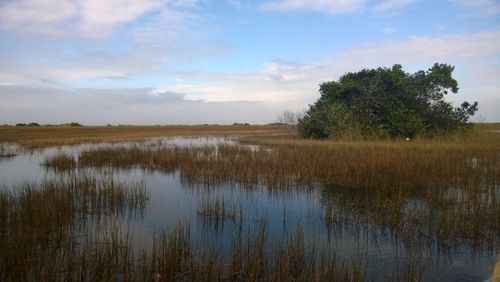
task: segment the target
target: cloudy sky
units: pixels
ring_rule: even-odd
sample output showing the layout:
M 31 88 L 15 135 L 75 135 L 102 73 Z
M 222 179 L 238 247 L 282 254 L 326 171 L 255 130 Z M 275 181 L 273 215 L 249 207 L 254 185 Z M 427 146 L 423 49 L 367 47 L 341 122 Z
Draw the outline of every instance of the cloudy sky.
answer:
M 257 123 L 273 122 L 278 114 L 288 109 L 300 112 L 318 98 L 318 85 L 322 82 L 335 80 L 345 72 L 399 63 L 409 72 L 428 69 L 435 61 L 455 65 L 455 78 L 459 81 L 460 93 L 446 98 L 456 104 L 466 100 L 480 102 L 476 121 L 500 121 L 500 0 L 0 0 L 0 123 L 32 122 L 57 123 L 76 121 L 86 124 L 180 124 L 244 122 Z

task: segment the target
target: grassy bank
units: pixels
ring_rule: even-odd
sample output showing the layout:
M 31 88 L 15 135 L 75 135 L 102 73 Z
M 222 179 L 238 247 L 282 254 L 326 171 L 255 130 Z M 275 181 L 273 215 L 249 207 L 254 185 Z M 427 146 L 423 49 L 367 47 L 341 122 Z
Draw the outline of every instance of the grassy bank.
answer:
M 112 142 L 131 140 L 142 140 L 155 137 L 178 136 L 224 136 L 269 135 L 282 131 L 282 127 L 271 125 L 254 125 L 250 126 L 240 125 L 225 126 L 221 125 L 197 125 L 195 126 L 90 126 L 76 127 L 64 126 L 26 127 L 0 126 L 0 142 L 11 142 L 19 144 L 27 148 L 36 148 L 52 146 L 67 145 L 83 143 Z

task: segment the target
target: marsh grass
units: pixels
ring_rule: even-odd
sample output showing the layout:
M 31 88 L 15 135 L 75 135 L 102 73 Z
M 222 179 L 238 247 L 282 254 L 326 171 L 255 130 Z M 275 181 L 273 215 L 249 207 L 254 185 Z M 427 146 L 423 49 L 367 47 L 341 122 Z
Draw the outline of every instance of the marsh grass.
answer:
M 74 157 L 69 155 L 65 153 L 60 153 L 55 155 L 54 155 L 49 158 L 47 158 L 43 161 L 43 165 L 46 167 L 58 170 L 70 170 L 76 168 L 77 164 L 77 162 Z
M 79 156 L 79 166 L 110 166 L 123 167 L 140 166 L 144 168 L 169 171 L 180 170 L 185 180 L 200 184 L 215 185 L 234 183 L 244 186 L 266 185 L 271 188 L 306 187 L 328 184 L 349 187 L 386 187 L 396 186 L 403 191 L 410 189 L 416 190 L 431 186 L 448 187 L 452 186 L 459 187 L 474 185 L 483 182 L 487 185 L 499 180 L 498 163 L 499 145 L 494 144 L 477 146 L 468 144 L 430 143 L 358 142 L 276 141 L 257 148 L 250 148 L 238 145 L 222 144 L 215 146 L 163 148 L 152 149 L 137 147 L 114 147 L 93 149 L 82 152 Z
M 214 198 L 207 197 L 203 197 L 199 200 L 197 212 L 199 216 L 209 221 L 213 221 L 218 222 L 222 221 L 226 219 L 230 219 L 234 220 L 237 216 L 237 209 L 232 205 L 225 201 L 223 196 L 218 196 Z
M 233 243 L 228 256 L 221 256 L 217 250 L 217 246 L 199 246 L 191 241 L 189 225 L 185 223 L 181 223 L 169 233 L 164 232 L 155 238 L 151 250 L 140 255 L 140 274 L 146 279 L 156 278 L 162 281 L 363 281 L 364 272 L 358 260 L 357 265 L 349 266 L 337 260 L 335 255 L 317 256 L 314 247 L 306 246 L 303 236 L 300 236 L 300 229 L 284 243 L 278 241 L 266 242 L 268 235 L 264 224 L 259 225 L 257 233 L 250 232 L 233 236 Z M 271 252 L 266 252 L 267 244 L 274 245 Z
M 198 205 L 197 212 L 198 216 L 203 220 L 204 227 L 208 227 L 217 233 L 223 231 L 226 222 L 229 221 L 234 222 L 239 221 L 239 225 L 241 228 L 244 218 L 244 213 L 242 205 L 240 201 L 239 205 L 234 202 L 230 201 L 226 201 L 223 196 L 219 196 L 211 197 L 204 194 L 198 201 Z
M 347 227 L 376 238 L 379 234 L 395 242 L 395 249 L 402 247 L 406 261 L 395 260 L 394 269 L 384 277 L 390 281 L 417 281 L 423 279 L 422 257 L 448 256 L 454 249 L 497 253 L 500 247 L 500 146 L 498 133 L 482 132 L 475 136 L 454 136 L 437 140 L 387 141 L 321 141 L 292 139 L 282 136 L 247 139 L 243 142 L 257 145 L 223 144 L 197 147 L 179 146 L 165 148 L 138 146 L 121 146 L 94 148 L 82 151 L 75 162 L 68 166 L 67 161 L 54 161 L 52 167 L 114 167 L 179 172 L 183 183 L 205 189 L 222 185 L 238 186 L 247 189 L 267 188 L 270 193 L 314 188 L 321 189 L 321 204 L 325 209 L 324 219 L 327 228 L 340 233 Z M 142 210 L 147 198 L 143 186 L 123 185 L 111 179 L 72 176 L 60 181 L 26 185 L 18 192 L 0 192 L 0 280 L 95 280 L 222 281 L 362 281 L 371 279 L 362 259 L 355 259 L 350 262 L 339 258 L 333 249 L 305 240 L 303 230 L 291 231 L 286 239 L 281 241 L 270 240 L 265 222 L 259 225 L 258 233 L 235 234 L 229 255 L 223 255 L 217 245 L 201 245 L 192 241 L 189 224 L 183 223 L 168 232 L 157 234 L 152 244 L 137 252 L 132 246 L 132 235 L 112 226 L 97 236 L 88 235 L 87 222 L 103 222 L 111 216 L 119 217 L 130 210 Z M 222 197 L 201 199 L 197 211 L 201 218 L 222 223 L 236 213 Z
M 334 222 L 355 223 L 373 226 L 382 231 L 391 233 L 407 242 L 419 242 L 441 250 L 448 250 L 464 246 L 480 249 L 497 250 L 500 246 L 500 193 L 498 184 L 500 179 L 500 142 L 489 135 L 479 143 L 469 141 L 457 142 L 448 140 L 428 141 L 417 140 L 412 142 L 376 141 L 349 142 L 339 141 L 320 141 L 278 138 L 263 138 L 254 140 L 258 147 L 235 144 L 223 144 L 198 147 L 148 148 L 136 146 L 91 149 L 80 153 L 78 164 L 83 167 L 126 167 L 137 166 L 146 169 L 168 172 L 179 171 L 184 183 L 206 187 L 214 187 L 228 184 L 248 188 L 265 186 L 271 191 L 288 191 L 321 187 L 332 195 L 323 201 L 326 206 L 342 207 L 342 214 L 334 213 L 326 217 Z M 220 218 L 221 203 L 217 202 L 209 213 Z
M 40 183 L 29 183 L 0 192 L 0 281 L 211 281 L 291 281 L 322 281 L 324 277 L 336 277 L 337 281 L 362 281 L 359 275 L 360 269 L 353 269 L 336 260 L 335 256 L 317 256 L 314 247 L 307 246 L 300 232 L 287 243 L 267 240 L 266 221 L 261 222 L 258 233 L 241 232 L 234 235 L 229 254 L 220 253 L 220 243 L 206 244 L 192 242 L 189 224 L 183 222 L 169 231 L 157 234 L 151 243 L 145 242 L 139 246 L 134 246 L 133 232 L 122 222 L 126 213 L 141 212 L 148 197 L 143 183 L 122 183 L 108 177 L 99 177 L 81 172 L 62 176 L 56 180 L 46 180 Z M 234 216 L 221 197 L 216 197 L 205 204 L 206 209 L 216 214 L 215 221 Z M 265 251 L 269 244 L 273 247 L 271 252 Z M 344 276 L 330 276 L 340 273 Z
M 265 219 L 258 225 L 258 232 L 251 236 L 239 235 L 233 241 L 230 266 L 231 270 L 231 277 L 233 281 L 365 281 L 365 270 L 362 258 L 353 259 L 352 264 L 339 260 L 334 250 L 329 247 L 317 245 L 304 239 L 302 228 L 299 226 L 283 239 L 269 242 Z
M 11 158 L 16 156 L 17 154 L 16 146 L 12 144 L 5 142 L 0 142 L 0 158 Z
M 90 201 L 99 201 L 93 190 L 85 190 L 77 195 L 70 195 L 76 182 L 78 189 L 99 183 L 89 179 L 75 179 L 61 186 L 57 183 L 43 183 L 38 186 L 24 186 L 18 194 L 0 193 L 0 222 L 2 226 L 0 234 L 0 280 L 8 281 L 195 281 L 293 281 L 323 281 L 328 277 L 340 281 L 362 281 L 361 269 L 349 267 L 337 261 L 335 256 L 316 257 L 314 249 L 306 246 L 301 231 L 290 237 L 289 243 L 269 242 L 276 246 L 270 254 L 266 254 L 266 235 L 265 223 L 261 224 L 257 235 L 251 232 L 235 235 L 231 249 L 228 256 L 219 255 L 218 245 L 197 244 L 192 241 L 189 223 L 182 222 L 170 231 L 157 234 L 151 243 L 139 249 L 133 246 L 133 234 L 115 218 L 105 217 L 101 225 L 90 228 L 84 222 L 103 210 L 86 209 L 87 194 L 92 195 Z M 111 189 L 108 181 L 103 186 L 102 197 L 118 203 L 114 205 L 106 205 L 110 210 L 125 204 L 129 208 L 135 208 L 133 196 L 129 201 L 116 200 L 114 192 L 103 192 Z M 126 199 L 126 193 L 116 199 Z
M 73 271 L 77 271 L 77 267 L 86 256 L 81 249 L 81 236 L 85 235 L 85 227 L 91 222 L 96 223 L 106 216 L 119 215 L 126 211 L 143 210 L 146 199 L 146 193 L 142 184 L 128 186 L 110 179 L 102 179 L 86 175 L 81 175 L 53 181 L 48 181 L 38 184 L 25 184 L 12 190 L 0 192 L 0 280 L 4 281 L 13 280 L 25 281 L 32 280 L 47 280 L 59 279 Z
M 83 126 L 79 127 L 63 126 L 24 127 L 0 126 L 0 142 L 13 142 L 30 149 L 54 146 L 69 145 L 85 143 L 115 142 L 130 141 L 140 141 L 156 137 L 179 136 L 246 136 L 271 135 L 283 131 L 285 127 L 277 125 L 254 125 L 250 126 L 238 125 L 206 125 L 176 126 L 172 125 L 170 126 Z

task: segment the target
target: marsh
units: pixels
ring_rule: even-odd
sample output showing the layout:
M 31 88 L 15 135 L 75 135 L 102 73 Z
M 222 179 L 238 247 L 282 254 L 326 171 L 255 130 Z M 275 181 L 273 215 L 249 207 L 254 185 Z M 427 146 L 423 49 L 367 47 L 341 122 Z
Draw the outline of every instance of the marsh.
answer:
M 400 281 L 475 281 L 488 279 L 492 274 L 500 245 L 499 159 L 500 147 L 496 141 L 472 142 L 438 141 L 315 141 L 272 135 L 250 137 L 246 136 L 159 137 L 139 140 L 118 140 L 27 149 L 13 143 L 3 144 L 17 155 L 0 161 L 0 173 L 2 189 L 0 209 L 2 221 L 0 266 L 3 280 L 28 279 L 60 279 L 143 280 L 159 274 L 165 281 L 184 280 L 285 281 L 289 280 Z

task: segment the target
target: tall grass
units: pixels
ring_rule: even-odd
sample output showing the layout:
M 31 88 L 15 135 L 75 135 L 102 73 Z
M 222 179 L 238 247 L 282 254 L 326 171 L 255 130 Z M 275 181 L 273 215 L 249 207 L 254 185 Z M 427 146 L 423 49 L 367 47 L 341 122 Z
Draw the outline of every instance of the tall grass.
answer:
M 204 194 L 198 201 L 197 213 L 203 222 L 203 226 L 206 228 L 207 227 L 216 233 L 224 232 L 224 227 L 226 222 L 230 221 L 234 223 L 238 220 L 239 228 L 242 228 L 243 225 L 244 215 L 243 207 L 241 203 L 237 204 L 232 201 L 226 201 L 223 196 L 219 196 L 211 197 Z
M 0 142 L 14 142 L 26 148 L 37 148 L 85 143 L 110 142 L 114 142 L 132 140 L 143 140 L 155 137 L 178 136 L 243 136 L 270 135 L 284 130 L 283 126 L 275 125 L 254 125 L 250 126 L 238 125 L 193 125 L 191 126 L 83 126 L 79 127 L 61 126 L 25 127 L 0 126 Z
M 238 211 L 237 211 L 235 206 L 225 201 L 223 196 L 217 197 L 215 199 L 207 197 L 202 197 L 199 202 L 197 211 L 198 215 L 206 220 L 214 222 L 220 222 L 226 219 L 232 219 L 234 220 L 237 216 Z
M 80 176 L 58 181 L 50 181 L 39 184 L 27 184 L 19 188 L 19 192 L 0 192 L 0 281 L 220 281 L 324 281 L 329 278 L 338 281 L 363 281 L 363 271 L 360 265 L 351 267 L 338 261 L 335 256 L 318 256 L 315 247 L 307 246 L 300 230 L 285 243 L 276 241 L 267 242 L 265 224 L 261 224 L 258 233 L 235 234 L 229 255 L 218 254 L 219 245 L 197 244 L 191 240 L 190 225 L 182 223 L 170 231 L 157 234 L 151 244 L 144 242 L 141 248 L 134 247 L 133 234 L 121 224 L 117 218 L 103 216 L 121 213 L 122 208 L 135 209 L 144 204 L 145 196 L 140 187 L 130 188 L 109 180 Z M 270 254 L 264 251 L 268 243 L 275 246 Z M 100 225 L 95 223 L 95 218 L 102 218 Z
M 145 252 L 140 259 L 142 266 L 140 273 L 147 273 L 144 278 L 156 277 L 163 281 L 364 281 L 364 270 L 360 261 L 356 261 L 352 266 L 339 261 L 331 248 L 332 253 L 319 255 L 313 246 L 307 246 L 299 229 L 283 242 L 276 241 L 266 242 L 267 233 L 264 224 L 260 225 L 257 233 L 250 232 L 234 236 L 230 254 L 226 257 L 219 255 L 215 246 L 199 246 L 192 242 L 190 238 L 189 225 L 182 223 L 170 233 L 162 233 L 155 239 L 151 252 Z M 273 246 L 271 252 L 266 252 L 267 243 Z
M 271 188 L 304 187 L 325 184 L 349 187 L 369 187 L 386 188 L 391 186 L 403 191 L 426 189 L 430 187 L 455 187 L 476 186 L 482 183 L 490 186 L 498 180 L 500 175 L 498 155 L 500 151 L 500 145 L 496 144 L 479 146 L 467 144 L 434 143 L 354 142 L 284 141 L 276 141 L 264 147 L 257 148 L 238 145 L 222 144 L 216 146 L 164 148 L 152 149 L 137 147 L 116 147 L 92 149 L 82 152 L 78 158 L 80 166 L 111 166 L 122 167 L 139 166 L 149 169 L 156 169 L 168 171 L 180 170 L 185 180 L 200 184 L 214 185 L 233 183 L 248 186 L 265 185 Z
M 78 165 L 74 157 L 69 155 L 65 153 L 59 153 L 44 160 L 43 164 L 45 167 L 52 168 L 58 170 L 69 170 L 74 168 Z
M 170 172 L 179 170 L 184 183 L 209 187 L 227 184 L 249 187 L 266 186 L 272 191 L 321 187 L 330 195 L 323 204 L 342 208 L 344 220 L 354 223 L 368 224 L 386 232 L 391 232 L 407 241 L 418 242 L 441 249 L 451 249 L 466 245 L 476 248 L 494 250 L 500 248 L 500 190 L 498 185 L 500 178 L 500 143 L 491 141 L 477 144 L 473 142 L 427 141 L 418 140 L 413 142 L 375 141 L 352 142 L 297 140 L 275 138 L 253 140 L 261 146 L 255 147 L 236 144 L 221 144 L 213 146 L 161 148 L 125 147 L 101 148 L 84 151 L 79 156 L 79 166 L 139 167 Z M 338 219 L 338 214 L 329 215 L 334 224 Z
M 402 241 L 407 262 L 395 265 L 392 273 L 386 274 L 386 281 L 417 281 L 422 279 L 421 258 L 448 254 L 455 249 L 496 252 L 500 249 L 500 144 L 496 133 L 484 133 L 477 141 L 464 136 L 438 140 L 388 141 L 319 141 L 282 138 L 262 138 L 245 140 L 258 146 L 240 144 L 225 144 L 197 147 L 152 148 L 136 146 L 103 147 L 85 150 L 75 159 L 67 155 L 58 155 L 45 161 L 46 166 L 63 169 L 78 167 L 136 167 L 167 172 L 179 171 L 184 183 L 205 188 L 226 184 L 250 188 L 265 186 L 272 192 L 316 188 L 321 189 L 321 206 L 325 208 L 324 220 L 328 229 L 340 232 L 350 226 L 369 235 L 383 234 Z M 107 223 L 115 223 L 126 211 L 142 211 L 147 197 L 142 184 L 134 185 L 119 183 L 112 179 L 69 174 L 68 178 L 36 184 L 30 184 L 0 193 L 0 280 L 35 280 L 222 281 L 361 281 L 370 279 L 361 258 L 346 263 L 329 247 L 307 241 L 301 228 L 292 232 L 282 241 L 270 240 L 265 222 L 260 225 L 258 231 L 234 235 L 228 255 L 220 252 L 220 246 L 193 242 L 189 224 L 183 223 L 168 232 L 156 234 L 152 244 L 138 250 L 133 245 L 132 234 L 123 231 L 121 226 Z M 217 223 L 237 216 L 234 207 L 230 207 L 222 197 L 201 199 L 197 212 L 202 218 Z M 101 230 L 94 236 L 93 230 Z
M 0 142 L 0 158 L 8 158 L 15 157 L 17 154 L 18 148 L 16 148 L 16 146 L 10 143 L 4 142 Z
M 53 181 L 46 181 L 40 184 L 25 184 L 15 189 L 0 192 L 0 281 L 17 280 L 21 281 L 34 280 L 51 280 L 64 277 L 65 273 L 73 271 L 75 264 L 80 264 L 85 257 L 80 248 L 82 243 L 81 236 L 85 236 L 89 220 L 96 223 L 106 216 L 118 215 L 127 210 L 143 210 L 146 199 L 146 192 L 143 185 L 126 185 L 110 179 L 102 179 L 86 175 L 81 175 Z

